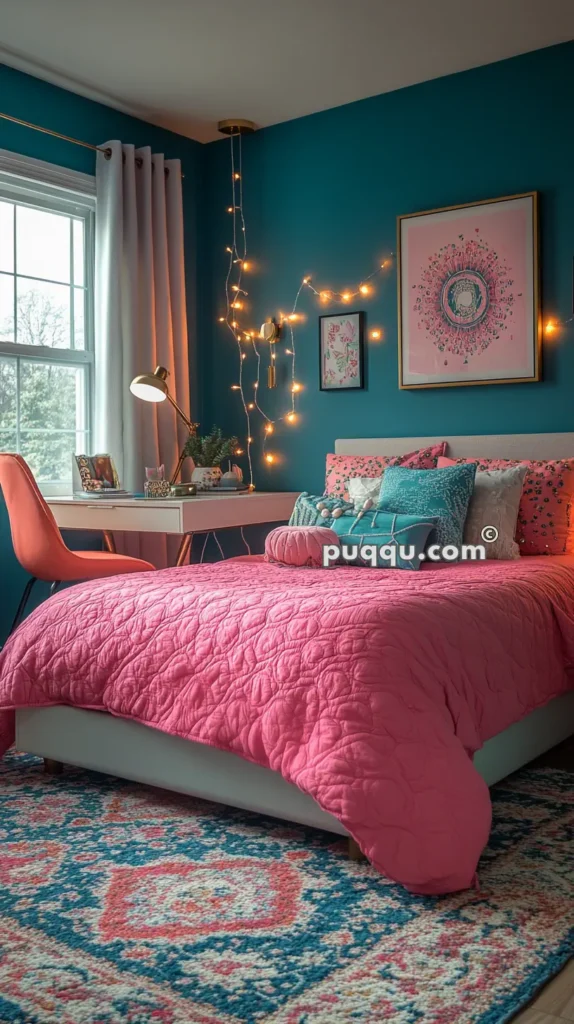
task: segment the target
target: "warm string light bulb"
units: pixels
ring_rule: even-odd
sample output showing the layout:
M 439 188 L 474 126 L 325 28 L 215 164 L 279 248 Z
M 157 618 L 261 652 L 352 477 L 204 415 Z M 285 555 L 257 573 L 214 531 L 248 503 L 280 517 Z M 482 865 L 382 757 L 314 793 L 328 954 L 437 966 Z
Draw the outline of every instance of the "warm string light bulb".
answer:
M 341 294 L 341 300 L 346 303 L 349 302 L 352 296 L 351 295 L 348 291 L 346 291 Z
M 294 382 L 292 385 L 291 389 L 293 393 L 297 393 L 301 391 L 302 390 L 302 386 L 300 383 Z
M 274 431 L 274 426 L 270 423 L 269 423 L 264 427 L 266 434 L 271 435 Z
M 287 414 L 286 418 L 287 422 L 291 423 L 292 424 L 296 422 L 297 421 L 297 417 L 295 413 L 291 412 Z
M 274 464 L 276 460 L 275 456 L 271 453 L 267 453 L 265 456 L 265 461 L 269 464 Z
M 382 337 L 382 333 L 381 329 L 377 328 L 375 328 L 370 331 L 370 338 L 373 340 L 380 340 Z
M 557 331 L 558 327 L 555 321 L 549 320 L 546 324 L 544 329 L 546 337 L 553 334 Z
M 362 284 L 361 284 L 359 288 L 359 292 L 363 295 L 369 295 L 371 291 L 371 289 L 368 285 Z

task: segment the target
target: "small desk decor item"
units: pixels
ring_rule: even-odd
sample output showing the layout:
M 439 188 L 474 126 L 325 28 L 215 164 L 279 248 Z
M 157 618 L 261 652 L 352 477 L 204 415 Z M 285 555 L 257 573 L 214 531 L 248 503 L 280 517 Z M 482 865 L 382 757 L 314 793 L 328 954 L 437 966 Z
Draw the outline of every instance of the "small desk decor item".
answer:
M 243 482 L 243 473 L 241 468 L 237 464 L 230 465 L 230 469 L 222 475 L 220 482 L 220 489 L 241 490 L 246 489 L 246 485 Z
M 91 493 L 108 492 L 112 494 L 125 493 L 121 488 L 117 472 L 111 456 L 107 454 L 88 455 L 82 454 L 75 456 L 75 462 L 81 486 L 82 491 Z M 76 481 L 77 481 L 77 474 L 73 473 Z M 78 489 L 74 484 L 74 490 Z
M 352 312 L 343 314 L 319 316 L 320 374 L 320 389 L 324 391 L 337 390 L 362 389 L 364 385 L 364 359 L 363 354 L 364 312 Z
M 146 475 L 146 479 L 144 485 L 144 493 L 146 498 L 165 498 L 170 496 L 171 491 L 169 482 L 165 478 L 165 469 L 163 464 L 158 467 L 146 467 L 145 471 Z
M 224 437 L 220 428 L 213 426 L 211 433 L 202 437 L 196 434 L 191 434 L 184 447 L 182 455 L 193 459 L 195 467 L 192 473 L 191 482 L 196 484 L 198 490 L 209 490 L 219 485 L 222 477 L 221 462 L 235 454 L 239 442 L 235 436 Z
M 480 384 L 531 382 L 540 380 L 540 351 L 541 341 L 538 270 L 538 219 L 537 192 L 523 194 L 398 217 L 399 287 L 399 387 L 405 389 Z

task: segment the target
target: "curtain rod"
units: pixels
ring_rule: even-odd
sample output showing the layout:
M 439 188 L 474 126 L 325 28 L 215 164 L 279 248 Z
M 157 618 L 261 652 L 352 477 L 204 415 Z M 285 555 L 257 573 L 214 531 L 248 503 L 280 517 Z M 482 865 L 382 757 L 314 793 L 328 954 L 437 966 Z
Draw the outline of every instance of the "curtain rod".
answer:
M 101 147 L 63 134 L 9 115 L 5 113 L 0 112 L 0 118 L 48 135 L 55 137 L 73 144 L 78 145 L 96 152 L 102 152 L 107 160 L 111 159 L 112 153 L 111 147 Z M 136 165 L 141 167 L 143 162 L 141 158 L 135 158 Z M 165 168 L 166 174 L 169 174 L 169 168 Z M 182 178 L 184 177 L 182 172 Z

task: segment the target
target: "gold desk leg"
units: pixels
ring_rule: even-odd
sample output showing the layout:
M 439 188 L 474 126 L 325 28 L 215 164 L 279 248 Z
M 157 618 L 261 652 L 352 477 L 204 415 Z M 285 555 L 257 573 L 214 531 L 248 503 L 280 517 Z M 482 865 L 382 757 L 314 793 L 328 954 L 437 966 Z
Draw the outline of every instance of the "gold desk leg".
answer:
M 193 534 L 189 533 L 183 535 L 177 555 L 175 565 L 178 567 L 184 564 L 189 554 L 193 537 Z
M 60 775 L 63 771 L 63 763 L 53 759 L 48 758 L 44 758 L 44 773 L 51 775 Z
M 117 551 L 115 542 L 114 537 L 112 532 L 108 530 L 103 531 L 104 546 L 107 551 L 115 554 Z
M 357 861 L 365 861 L 366 859 L 365 855 L 362 852 L 357 842 L 351 837 L 349 837 L 348 842 L 348 855 L 350 860 Z

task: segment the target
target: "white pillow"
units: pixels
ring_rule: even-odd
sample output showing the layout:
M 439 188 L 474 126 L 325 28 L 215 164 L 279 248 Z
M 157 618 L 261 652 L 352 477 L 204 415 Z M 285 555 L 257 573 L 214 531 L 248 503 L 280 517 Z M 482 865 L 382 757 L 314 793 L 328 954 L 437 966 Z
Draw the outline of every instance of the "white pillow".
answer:
M 355 512 L 359 512 L 363 507 L 364 503 L 367 499 L 371 499 L 375 505 L 378 503 L 382 484 L 383 476 L 375 477 L 360 477 L 350 478 L 346 483 L 349 499 L 353 504 Z
M 519 507 L 527 465 L 520 465 L 515 467 L 499 470 L 477 471 L 473 493 L 470 502 L 464 529 L 463 543 L 468 544 L 484 544 L 487 559 L 518 559 L 520 555 L 519 547 L 515 540 Z M 483 538 L 482 531 L 487 527 L 493 527 L 499 532 L 495 541 L 489 542 Z

